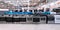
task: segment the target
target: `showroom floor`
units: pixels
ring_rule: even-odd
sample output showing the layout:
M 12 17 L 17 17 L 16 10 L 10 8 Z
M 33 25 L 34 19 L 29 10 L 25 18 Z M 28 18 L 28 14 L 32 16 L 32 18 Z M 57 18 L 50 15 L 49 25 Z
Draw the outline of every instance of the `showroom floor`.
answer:
M 0 24 L 0 30 L 60 30 L 60 24 Z
M 10 23 L 7 23 L 7 24 L 4 22 L 0 22 L 0 30 L 60 30 L 60 24 L 54 24 L 54 22 L 52 21 L 47 22 L 50 24 L 41 24 L 43 23 L 39 24 L 16 24 L 12 23 L 14 24 Z

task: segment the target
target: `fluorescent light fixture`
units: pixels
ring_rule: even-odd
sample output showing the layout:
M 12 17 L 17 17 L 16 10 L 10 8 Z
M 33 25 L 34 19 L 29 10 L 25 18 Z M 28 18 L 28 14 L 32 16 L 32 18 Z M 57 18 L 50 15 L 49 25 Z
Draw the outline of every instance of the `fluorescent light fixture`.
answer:
M 0 9 L 0 11 L 9 11 L 9 9 Z

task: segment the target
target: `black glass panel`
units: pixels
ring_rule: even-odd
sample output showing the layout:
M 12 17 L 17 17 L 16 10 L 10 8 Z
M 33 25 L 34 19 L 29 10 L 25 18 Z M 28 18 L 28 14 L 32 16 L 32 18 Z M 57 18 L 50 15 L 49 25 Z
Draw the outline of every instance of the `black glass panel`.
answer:
M 33 18 L 33 22 L 40 22 L 39 18 Z
M 6 22 L 12 22 L 12 17 L 6 17 L 5 20 L 6 18 Z
M 26 18 L 20 18 L 20 22 L 26 22 Z
M 0 17 L 0 21 L 5 21 L 5 17 Z
M 13 22 L 20 22 L 19 18 L 13 18 Z

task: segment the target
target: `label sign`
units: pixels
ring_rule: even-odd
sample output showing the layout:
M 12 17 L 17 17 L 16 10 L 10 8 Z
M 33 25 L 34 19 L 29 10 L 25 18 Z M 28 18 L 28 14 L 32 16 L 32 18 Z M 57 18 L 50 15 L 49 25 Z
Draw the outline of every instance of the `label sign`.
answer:
M 60 15 L 54 15 L 55 19 L 55 23 L 60 23 Z

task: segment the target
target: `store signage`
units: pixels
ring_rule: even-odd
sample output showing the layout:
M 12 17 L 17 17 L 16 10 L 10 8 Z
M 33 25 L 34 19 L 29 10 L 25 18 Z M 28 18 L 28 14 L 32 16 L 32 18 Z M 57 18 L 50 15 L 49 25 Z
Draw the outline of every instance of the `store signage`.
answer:
M 60 15 L 54 15 L 55 19 L 55 23 L 60 23 Z

